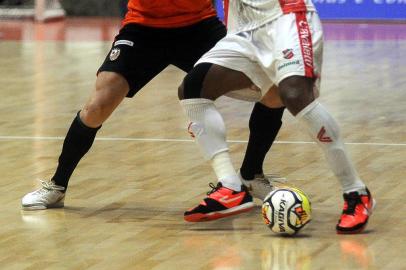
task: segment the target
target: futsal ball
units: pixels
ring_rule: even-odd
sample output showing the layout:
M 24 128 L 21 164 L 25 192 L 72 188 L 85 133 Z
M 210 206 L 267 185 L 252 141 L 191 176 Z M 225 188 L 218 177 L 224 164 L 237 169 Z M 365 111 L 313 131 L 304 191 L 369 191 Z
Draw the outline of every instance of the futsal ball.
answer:
M 296 188 L 288 187 L 284 187 L 273 190 L 269 193 L 264 200 L 262 207 L 262 216 L 266 224 L 272 231 L 276 233 L 292 235 L 298 233 L 311 219 L 311 204 L 304 192 Z

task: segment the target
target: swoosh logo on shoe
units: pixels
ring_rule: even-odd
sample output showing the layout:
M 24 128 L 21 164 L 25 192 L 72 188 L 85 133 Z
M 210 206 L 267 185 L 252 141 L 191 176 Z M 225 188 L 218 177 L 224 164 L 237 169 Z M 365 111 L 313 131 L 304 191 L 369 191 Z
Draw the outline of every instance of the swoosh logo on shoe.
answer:
M 222 203 L 228 204 L 238 200 L 242 198 L 243 196 L 244 195 L 240 195 L 240 196 L 229 199 L 228 198 L 227 200 L 228 196 L 223 197 L 218 200 Z

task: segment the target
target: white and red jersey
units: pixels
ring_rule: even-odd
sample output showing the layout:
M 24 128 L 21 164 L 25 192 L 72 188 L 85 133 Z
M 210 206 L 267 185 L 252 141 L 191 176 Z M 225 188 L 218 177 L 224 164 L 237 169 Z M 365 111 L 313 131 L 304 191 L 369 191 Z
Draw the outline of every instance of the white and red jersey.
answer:
M 315 8 L 311 0 L 225 0 L 224 3 L 227 22 L 227 27 L 230 32 L 240 32 L 254 29 L 275 19 L 284 14 L 295 12 L 315 11 Z

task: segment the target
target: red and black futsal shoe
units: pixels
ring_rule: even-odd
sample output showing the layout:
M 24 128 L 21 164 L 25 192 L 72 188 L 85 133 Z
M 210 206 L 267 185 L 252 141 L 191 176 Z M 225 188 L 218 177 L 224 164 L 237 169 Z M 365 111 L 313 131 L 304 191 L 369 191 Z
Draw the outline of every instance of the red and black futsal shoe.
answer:
M 365 228 L 367 224 L 369 218 L 375 205 L 375 201 L 372 197 L 368 189 L 366 189 L 366 194 L 362 194 L 357 192 L 344 193 L 344 205 L 342 214 L 336 228 L 337 234 L 353 234 L 362 232 Z
M 219 182 L 216 187 L 212 182 L 208 185 L 213 189 L 207 193 L 208 196 L 196 207 L 189 210 L 184 213 L 184 219 L 189 222 L 198 222 L 209 221 L 218 219 L 229 216 L 234 215 L 252 210 L 254 207 L 253 199 L 247 190 L 248 189 L 244 186 L 241 187 L 241 191 L 235 191 L 225 187 Z

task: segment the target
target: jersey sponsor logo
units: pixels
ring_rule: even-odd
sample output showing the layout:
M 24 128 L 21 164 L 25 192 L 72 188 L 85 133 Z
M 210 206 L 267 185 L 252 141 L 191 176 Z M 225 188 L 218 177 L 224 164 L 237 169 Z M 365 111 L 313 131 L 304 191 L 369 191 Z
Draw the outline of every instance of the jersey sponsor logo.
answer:
M 120 53 L 120 49 L 119 48 L 115 48 L 111 50 L 109 57 L 110 61 L 114 61 L 119 57 Z
M 289 66 L 294 65 L 299 65 L 300 63 L 300 61 L 299 60 L 295 60 L 295 61 L 286 62 L 278 66 L 277 69 L 278 71 Z
M 119 40 L 115 42 L 114 45 L 114 46 L 121 45 L 127 45 L 132 47 L 133 45 L 134 47 L 134 42 L 129 40 Z
M 282 51 L 283 55 L 285 56 L 282 56 L 286 59 L 291 59 L 294 55 L 293 50 L 291 49 L 286 49 Z
M 322 126 L 322 127 L 318 133 L 317 138 L 320 142 L 330 142 L 334 141 L 328 136 L 325 136 L 326 132 L 326 130 L 324 126 Z

